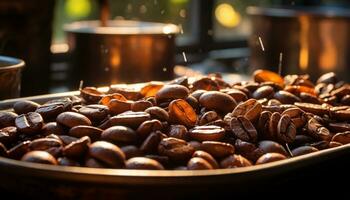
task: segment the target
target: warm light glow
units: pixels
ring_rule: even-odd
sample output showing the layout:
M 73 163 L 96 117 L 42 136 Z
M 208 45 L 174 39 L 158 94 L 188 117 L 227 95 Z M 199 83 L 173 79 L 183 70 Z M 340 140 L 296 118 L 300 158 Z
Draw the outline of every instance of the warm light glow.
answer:
M 68 16 L 72 18 L 80 18 L 85 17 L 89 15 L 91 11 L 91 1 L 89 0 L 67 0 L 65 6 L 65 10 Z
M 223 4 L 218 5 L 215 10 L 215 15 L 216 19 L 223 27 L 233 28 L 240 24 L 241 18 L 240 14 L 236 11 L 232 5 L 225 3 L 221 3 Z
M 308 40 L 308 36 L 310 24 L 309 19 L 305 16 L 301 16 L 299 19 L 300 24 L 301 28 L 300 35 L 300 48 L 299 59 L 299 63 L 300 69 L 304 71 L 307 69 L 309 62 L 309 51 Z
M 331 71 L 335 69 L 337 64 L 337 54 L 338 56 L 336 45 L 336 41 L 332 41 L 334 37 L 332 37 L 333 32 L 336 27 L 334 27 L 334 22 L 332 21 L 324 21 L 324 22 L 320 24 L 320 32 L 319 30 L 320 35 L 320 39 L 322 43 L 322 48 L 320 53 L 319 62 L 319 67 L 325 71 Z

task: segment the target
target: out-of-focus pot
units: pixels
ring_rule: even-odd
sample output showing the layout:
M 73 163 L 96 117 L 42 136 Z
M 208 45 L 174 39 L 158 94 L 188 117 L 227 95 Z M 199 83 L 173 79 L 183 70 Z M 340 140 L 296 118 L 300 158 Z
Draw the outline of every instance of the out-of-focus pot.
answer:
M 348 9 L 321 7 L 297 7 L 269 8 L 249 7 L 246 11 L 250 14 L 252 21 L 252 34 L 250 38 L 251 58 L 251 66 L 257 68 L 265 68 L 277 71 L 281 56 L 282 62 L 283 74 L 292 73 L 307 73 L 311 75 L 313 79 L 317 78 L 320 74 L 331 71 L 335 71 L 343 80 L 350 80 L 349 74 L 350 70 L 350 10 Z M 260 36 L 261 42 L 259 40 Z
M 21 76 L 22 68 L 23 68 L 25 64 L 23 60 L 18 59 L 10 57 L 2 56 L 0 56 L 0 100 L 19 97 L 20 96 L 21 82 Z
M 91 85 L 98 86 L 125 82 L 130 83 L 154 80 L 168 80 L 173 78 L 174 57 L 175 43 L 175 36 L 179 31 L 177 25 L 156 23 L 119 20 L 108 21 L 108 27 L 101 27 L 99 21 L 87 21 L 77 22 L 64 26 L 68 36 L 68 42 L 71 55 L 71 78 L 73 85 L 77 86 L 80 80 L 84 80 L 84 85 Z

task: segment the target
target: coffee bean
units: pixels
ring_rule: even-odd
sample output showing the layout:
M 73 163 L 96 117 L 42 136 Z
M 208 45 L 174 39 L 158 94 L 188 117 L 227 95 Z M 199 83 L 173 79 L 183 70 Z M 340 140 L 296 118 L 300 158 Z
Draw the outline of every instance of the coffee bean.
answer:
M 56 104 L 45 104 L 38 107 L 35 112 L 39 113 L 45 120 L 45 121 L 49 121 L 54 120 L 57 116 L 63 112 L 64 112 L 64 104 L 58 103 L 54 103 Z
M 220 163 L 221 168 L 234 168 L 243 167 L 252 166 L 252 163 L 248 160 L 242 156 L 240 155 L 232 154 L 234 155 L 231 155 L 222 160 Z
M 292 142 L 295 138 L 296 134 L 296 128 L 293 122 L 289 116 L 287 115 L 282 115 L 279 121 L 277 126 L 276 139 L 282 143 L 288 143 Z
M 126 169 L 136 169 L 153 170 L 164 170 L 164 167 L 157 161 L 149 158 L 143 157 L 135 157 L 126 161 Z
M 281 90 L 282 91 L 279 91 L 274 94 L 274 98 L 278 100 L 282 103 L 285 104 L 294 104 L 296 102 L 300 102 L 301 100 L 300 98 L 296 96 L 289 92 Z
M 313 95 L 311 95 L 308 93 L 301 92 L 299 96 L 302 101 L 302 102 L 314 104 L 321 104 L 321 100 L 320 99 Z
M 92 143 L 89 148 L 89 155 L 94 158 L 109 166 L 110 167 L 117 168 L 121 168 L 125 166 L 125 156 L 121 149 L 119 147 L 108 142 L 102 141 L 98 141 L 93 143 Z
M 44 151 L 50 148 L 54 147 L 58 147 L 62 146 L 62 142 L 60 140 L 51 138 L 40 138 L 32 141 L 29 145 L 29 149 L 32 150 L 40 150 Z
M 208 152 L 210 154 L 216 158 L 222 158 L 232 154 L 235 152 L 235 147 L 230 144 L 221 142 L 213 141 L 203 141 L 201 145 L 201 150 Z
M 17 130 L 23 133 L 27 134 L 31 134 L 38 133 L 41 129 L 43 125 L 43 119 L 40 114 L 33 112 L 28 112 L 30 113 L 19 115 L 15 120 L 15 124 L 17 128 Z
M 307 154 L 314 152 L 320 151 L 318 149 L 310 146 L 302 146 L 294 149 L 293 149 L 291 153 L 292 153 L 293 157 L 299 156 Z
M 330 116 L 331 114 L 332 118 L 334 118 L 340 121 L 346 121 L 350 120 L 350 107 L 348 106 L 343 106 L 337 107 L 339 106 L 330 108 Z
M 134 144 L 138 138 L 138 136 L 136 132 L 132 129 L 124 126 L 113 126 L 103 131 L 101 135 L 101 140 L 104 140 L 110 142 L 114 144 L 120 145 L 125 144 Z
M 9 157 L 13 159 L 19 159 L 30 150 L 29 147 L 30 141 L 26 141 L 22 142 L 15 146 L 10 149 L 9 148 L 8 155 Z
M 89 118 L 92 122 L 97 124 L 106 119 L 109 113 L 108 107 L 103 105 L 93 104 L 92 105 L 88 105 L 80 108 L 78 111 L 79 113 L 84 115 Z
M 84 156 L 88 149 L 91 142 L 90 138 L 88 136 L 84 136 L 84 137 L 72 142 L 64 147 L 63 152 L 63 153 L 66 157 L 73 158 L 78 158 Z
M 342 144 L 346 144 L 350 143 L 350 131 L 347 131 L 339 133 L 335 134 L 332 138 L 332 141 L 341 143 Z
M 206 92 L 208 91 L 204 90 L 200 90 L 202 89 L 198 90 L 194 90 L 191 94 L 191 96 L 192 96 L 197 99 L 198 102 L 199 100 L 201 95 L 205 93 Z
M 150 114 L 149 114 L 145 112 L 136 112 L 128 111 L 112 117 L 108 120 L 109 126 L 109 127 L 114 126 L 121 125 L 119 126 L 124 126 L 137 129 L 144 121 L 150 120 Z
M 162 130 L 162 123 L 158 120 L 148 120 L 146 121 L 145 121 L 140 125 L 136 131 L 138 136 L 142 137 L 140 138 L 145 138 L 152 132 L 158 131 Z
M 205 160 L 210 164 L 212 168 L 217 169 L 219 168 L 219 166 L 217 162 L 214 157 L 213 157 L 208 153 L 204 151 L 203 151 L 198 150 L 194 152 L 192 156 L 194 158 L 196 157 L 201 158 Z M 189 168 L 190 170 L 190 167 Z
M 164 85 L 156 94 L 156 100 L 158 104 L 163 102 L 170 101 L 177 99 L 185 99 L 189 94 L 189 90 L 185 86 L 179 85 Z
M 193 157 L 195 158 L 191 158 L 188 162 L 187 165 L 187 169 L 192 170 L 205 170 L 214 169 L 213 166 L 211 166 L 209 162 L 202 158 L 198 157 Z
M 196 140 L 201 141 L 218 141 L 222 139 L 225 135 L 225 130 L 222 128 L 218 126 L 197 126 L 192 129 L 189 132 L 190 137 Z
M 266 82 L 272 82 L 277 84 L 281 87 L 285 86 L 284 85 L 284 81 L 282 77 L 276 73 L 272 72 L 273 71 L 263 70 L 256 70 L 253 75 L 255 81 L 259 83 Z
M 58 137 L 60 138 L 64 145 L 67 145 L 77 140 L 78 140 L 78 138 L 66 135 L 59 135 Z
M 281 114 L 284 115 L 288 115 L 291 119 L 296 128 L 300 128 L 304 126 L 305 125 L 307 121 L 304 111 L 298 108 L 291 108 L 286 110 Z
M 223 113 L 233 112 L 231 111 L 236 107 L 237 103 L 236 102 L 230 95 L 217 91 L 208 91 L 210 92 L 206 92 L 200 96 L 199 101 L 201 105 L 210 110 L 213 110 Z
M 341 98 L 340 102 L 342 105 L 346 105 L 350 106 L 350 95 L 345 95 Z
M 186 127 L 183 125 L 171 125 L 168 134 L 169 137 L 172 137 L 184 140 L 187 140 L 189 135 L 188 136 L 188 131 Z
M 232 114 L 234 117 L 243 116 L 249 120 L 251 121 L 255 121 L 259 116 L 262 110 L 262 105 L 259 103 L 254 99 L 250 99 L 237 105 L 237 107 L 233 110 Z
M 15 119 L 16 119 L 18 115 L 16 113 L 5 111 L 0 111 L 0 128 L 2 128 L 10 126 L 15 126 Z
M 329 148 L 333 148 L 338 147 L 344 145 L 338 142 L 332 141 L 329 143 Z
M 200 142 L 193 140 L 194 141 L 189 141 L 188 144 L 193 147 L 196 151 L 201 149 L 201 142 Z
M 308 134 L 316 139 L 327 141 L 330 141 L 332 136 L 331 135 L 330 131 L 316 120 L 313 118 L 312 118 L 308 121 L 307 126 L 307 132 Z
M 86 87 L 81 90 L 80 91 L 80 96 L 88 103 L 95 103 L 99 102 L 103 95 L 104 95 L 103 93 L 98 91 L 96 88 L 92 87 Z
M 112 115 L 117 115 L 124 112 L 131 110 L 131 106 L 133 102 L 131 101 L 125 101 L 117 99 L 113 99 L 109 101 L 108 106 L 110 113 L 114 114 Z
M 112 93 L 118 93 L 124 96 L 125 96 L 126 99 L 134 101 L 138 100 L 143 97 L 142 96 L 139 89 L 138 89 L 134 87 L 128 87 L 130 86 L 123 87 L 119 87 L 111 86 L 110 88 L 109 86 L 109 91 L 107 93 L 111 94 Z
M 261 99 L 265 98 L 269 99 L 273 97 L 274 95 L 274 88 L 270 86 L 261 86 L 263 87 L 259 87 L 257 90 L 256 89 L 252 95 L 253 98 L 257 99 Z
M 121 149 L 125 155 L 127 160 L 128 159 L 135 157 L 139 157 L 143 155 L 142 151 L 136 146 L 132 145 L 127 145 L 129 146 L 125 146 L 121 147 Z
M 269 127 L 269 125 L 272 114 L 270 111 L 263 111 L 260 116 L 258 122 L 258 129 L 260 134 L 261 132 L 261 138 L 272 138 L 273 136 L 273 134 L 270 134 Z
M 0 142 L 0 156 L 5 157 L 9 156 L 8 155 L 6 146 Z
M 172 122 L 177 123 L 184 125 L 188 127 L 193 127 L 195 124 L 197 120 L 197 115 L 191 106 L 184 100 L 179 99 L 171 102 L 169 106 L 169 118 Z
M 58 165 L 65 166 L 77 166 L 77 167 L 81 166 L 80 163 L 72 159 L 65 157 L 61 157 L 57 159 L 58 163 Z
M 41 131 L 43 135 L 48 135 L 53 134 L 58 135 L 62 135 L 66 134 L 67 131 L 66 131 L 65 127 L 64 127 L 56 122 L 48 122 L 50 123 L 46 123 L 42 128 L 42 131 Z
M 337 81 L 337 77 L 335 73 L 334 72 L 331 72 L 324 74 L 322 76 L 321 75 L 317 81 L 317 83 L 328 83 L 326 84 L 330 83 L 335 84 Z
M 140 147 L 140 150 L 145 153 L 153 153 L 157 152 L 159 144 L 160 143 L 162 139 L 166 138 L 166 135 L 165 135 L 159 131 L 157 131 L 152 133 L 151 133 L 143 142 Z
M 290 145 L 290 147 L 294 148 L 306 145 L 311 143 L 314 142 L 314 139 L 311 137 L 307 135 L 296 135 L 295 139 Z
M 186 141 L 180 139 L 174 138 L 168 137 L 170 138 L 165 138 L 160 141 L 158 148 L 158 152 L 160 155 L 164 155 L 169 157 L 169 159 L 175 162 L 182 162 L 186 161 L 191 157 L 194 152 L 195 151 L 193 147 L 189 145 Z
M 262 156 L 256 161 L 256 165 L 268 163 L 282 160 L 286 159 L 288 158 L 283 155 L 278 153 L 267 153 Z
M 160 121 L 167 121 L 169 120 L 169 116 L 167 112 L 163 109 L 159 107 L 155 106 L 151 107 L 150 107 L 145 110 L 145 112 L 150 114 L 151 118 L 158 119 Z
M 159 82 L 153 81 L 146 84 L 146 85 L 141 88 L 140 92 L 142 96 L 147 97 L 154 97 L 159 90 L 164 86 L 164 83 L 163 82 Z
M 329 109 L 326 107 L 322 105 L 317 104 L 305 103 L 295 102 L 294 105 L 295 105 L 301 109 L 306 112 L 313 113 L 313 114 L 323 116 L 321 115 L 327 114 L 329 113 Z
M 3 145 L 7 145 L 14 142 L 17 138 L 18 134 L 17 132 L 17 128 L 13 126 L 11 126 L 4 128 L 0 129 L 0 143 L 5 144 Z
M 44 151 L 32 151 L 27 153 L 20 159 L 23 161 L 36 163 L 47 164 L 56 165 L 58 164 L 56 159 L 50 154 Z
M 218 91 L 220 89 L 219 85 L 215 81 L 208 77 L 204 77 L 199 79 L 198 79 L 193 82 L 192 85 L 192 89 L 193 91 L 198 90 L 214 91 Z
M 150 102 L 145 100 L 138 100 L 140 101 L 133 102 L 131 105 L 131 110 L 135 112 L 140 111 L 144 111 L 148 108 L 153 106 L 154 105 Z
M 289 155 L 283 146 L 276 142 L 267 140 L 263 140 L 265 141 L 260 141 L 258 144 L 258 148 L 262 150 L 264 154 L 269 153 L 278 153 L 283 155 L 287 157 L 289 156 Z
M 18 114 L 25 114 L 30 112 L 34 112 L 40 105 L 37 103 L 32 101 L 26 100 L 21 100 L 23 101 L 18 101 L 14 103 L 13 107 L 14 111 Z
M 105 106 L 108 106 L 110 101 L 114 99 L 117 100 L 124 102 L 126 102 L 128 99 L 121 94 L 117 93 L 111 93 L 113 94 L 104 95 L 101 99 L 99 103 Z
M 242 116 L 238 116 L 237 118 L 235 117 L 233 117 L 231 121 L 230 126 L 234 135 L 238 138 L 244 141 L 246 141 L 254 143 L 257 141 L 257 132 L 255 128 L 251 122 L 246 118 Z
M 231 96 L 236 102 L 240 102 L 245 101 L 248 99 L 248 96 L 243 92 L 237 89 L 232 88 L 228 89 L 220 90 L 220 91 L 225 93 Z
M 57 116 L 57 123 L 59 123 L 67 127 L 71 128 L 75 126 L 84 125 L 91 126 L 92 124 L 90 120 L 85 116 L 81 114 L 72 112 L 63 112 Z
M 251 161 L 252 161 L 255 163 L 256 160 L 264 154 L 264 151 L 256 146 L 255 144 L 243 141 L 239 139 L 236 139 L 235 144 L 234 143 L 236 153 L 237 153 L 243 156 Z
M 83 125 L 78 125 L 80 126 L 75 126 L 70 129 L 68 133 L 68 135 L 78 138 L 85 137 L 83 136 L 88 136 L 91 140 L 92 141 L 96 141 L 100 139 L 101 135 L 103 130 L 96 127 Z

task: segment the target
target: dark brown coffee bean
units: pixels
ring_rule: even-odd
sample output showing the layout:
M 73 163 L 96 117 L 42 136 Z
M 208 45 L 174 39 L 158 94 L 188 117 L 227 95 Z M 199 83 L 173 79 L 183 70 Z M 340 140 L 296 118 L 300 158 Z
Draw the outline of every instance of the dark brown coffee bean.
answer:
M 64 147 L 63 152 L 63 153 L 66 157 L 73 158 L 78 158 L 84 156 L 87 151 L 91 142 L 90 138 L 88 136 L 84 136 L 84 137 L 72 142 Z
M 149 158 L 143 157 L 135 157 L 126 161 L 126 169 L 136 169 L 153 170 L 164 170 L 164 167 L 157 161 Z
M 75 166 L 79 167 L 81 166 L 80 163 L 72 159 L 65 157 L 61 157 L 57 159 L 58 163 L 58 165 L 65 166 Z
M 332 141 L 341 143 L 342 144 L 346 144 L 350 143 L 350 131 L 348 131 L 344 132 L 335 134 L 332 138 Z
M 168 134 L 169 137 L 172 137 L 184 140 L 187 140 L 189 135 L 188 136 L 188 131 L 186 127 L 183 125 L 171 125 Z
M 220 163 L 221 168 L 234 168 L 243 167 L 252 166 L 252 163 L 247 159 L 240 155 L 232 154 L 234 155 L 231 155 L 222 160 Z
M 243 92 L 237 89 L 231 88 L 230 89 L 220 90 L 223 92 L 231 96 L 237 103 L 239 102 L 246 101 L 248 98 L 248 96 Z
M 20 159 L 23 161 L 36 163 L 47 164 L 56 165 L 58 164 L 56 159 L 50 154 L 48 152 L 42 151 L 32 151 L 27 153 Z
M 341 132 L 350 131 L 350 125 L 349 123 L 341 122 L 336 122 L 334 123 L 329 123 L 328 126 L 329 130 L 333 131 L 331 132 L 337 132 L 335 133 Z
M 296 133 L 296 128 L 293 122 L 289 116 L 287 115 L 282 115 L 278 123 L 277 128 L 276 137 L 277 141 L 284 143 L 290 143 L 295 139 Z
M 15 146 L 10 149 L 9 148 L 8 155 L 9 157 L 13 159 L 19 159 L 30 150 L 29 147 L 30 141 L 26 141 L 22 142 Z
M 320 151 L 317 148 L 309 146 L 302 146 L 294 149 L 293 149 L 291 153 L 292 153 L 293 157 L 299 156 L 307 154 L 314 152 Z
M 300 102 L 301 100 L 300 98 L 296 96 L 289 92 L 281 90 L 282 91 L 279 91 L 274 94 L 274 98 L 278 100 L 282 103 L 285 104 L 294 104 L 296 102 Z
M 116 115 L 120 114 L 124 112 L 129 111 L 131 110 L 131 106 L 133 102 L 131 101 L 125 101 L 117 99 L 113 99 L 109 101 L 108 105 L 107 105 L 111 114 Z
M 140 125 L 136 131 L 138 136 L 142 137 L 140 138 L 145 138 L 152 132 L 158 131 L 162 130 L 162 123 L 158 120 L 148 120 L 146 121 L 145 121 Z
M 332 136 L 331 135 L 330 131 L 316 120 L 317 119 L 312 118 L 308 121 L 307 126 L 307 132 L 310 136 L 314 137 L 314 138 L 319 140 L 330 141 Z
M 202 158 L 198 157 L 193 157 L 195 158 L 191 158 L 188 162 L 187 165 L 187 169 L 190 170 L 205 170 L 214 169 L 209 162 Z
M 78 125 L 80 126 L 75 126 L 69 130 L 68 135 L 78 138 L 85 137 L 83 136 L 88 136 L 91 140 L 92 141 L 96 141 L 100 139 L 101 135 L 103 130 L 96 127 L 83 125 Z
M 198 125 L 205 125 L 209 123 L 219 119 L 219 118 L 218 114 L 214 111 L 209 111 L 200 116 L 199 120 L 198 121 Z
M 258 135 L 256 130 L 252 123 L 246 118 L 242 116 L 238 116 L 237 118 L 235 117 L 233 117 L 231 121 L 230 126 L 234 135 L 238 138 L 244 141 L 255 143 L 257 140 Z
M 331 142 L 327 141 L 319 141 L 311 143 L 310 142 L 309 146 L 317 148 L 319 150 L 328 149 L 329 147 L 329 143 Z
M 271 139 L 275 139 L 277 138 L 278 124 L 281 118 L 281 115 L 279 113 L 275 112 L 276 113 L 272 113 L 269 123 L 269 134 L 264 136 L 266 137 L 264 138 Z
M 341 99 L 343 96 L 348 95 L 350 94 L 350 86 L 348 85 L 344 85 L 340 87 L 333 90 L 331 93 L 332 96 L 336 96 L 337 98 Z
M 179 99 L 171 102 L 169 106 L 169 117 L 170 121 L 184 125 L 188 127 L 193 127 L 195 124 L 197 120 L 197 115 L 194 110 L 185 100 Z
M 196 151 L 201 149 L 201 142 L 195 141 L 189 141 L 188 144 L 193 147 Z
M 156 100 L 158 104 L 164 102 L 171 101 L 177 99 L 185 99 L 189 94 L 189 90 L 185 86 L 179 85 L 164 85 L 156 94 Z
M 18 114 L 25 114 L 30 112 L 34 112 L 40 105 L 37 103 L 32 101 L 26 100 L 21 100 L 23 101 L 18 101 L 14 103 L 13 107 L 14 111 Z
M 307 120 L 305 114 L 305 112 L 298 108 L 291 108 L 286 110 L 281 114 L 284 115 L 288 115 L 291 119 L 296 128 L 298 128 L 302 127 L 306 124 Z
M 256 165 L 268 163 L 282 160 L 286 159 L 288 158 L 283 155 L 278 153 L 267 153 L 262 156 L 256 161 Z
M 169 157 L 169 159 L 175 162 L 182 162 L 186 161 L 191 157 L 194 152 L 194 148 L 185 141 L 180 139 L 169 137 L 170 138 L 165 138 L 160 141 L 158 148 L 158 152 L 160 155 L 164 155 Z
M 106 168 L 110 167 L 106 164 L 94 158 L 89 157 L 89 158 L 86 159 L 84 165 L 86 166 L 84 167 L 95 168 Z
M 255 121 L 259 116 L 262 110 L 262 105 L 259 103 L 254 99 L 250 99 L 237 105 L 237 107 L 233 110 L 232 114 L 234 117 L 243 116 L 249 120 L 251 121 Z
M 15 126 L 15 119 L 16 119 L 18 115 L 16 113 L 5 111 L 0 111 L 0 128 L 2 128 L 10 126 Z
M 185 98 L 185 100 L 194 110 L 198 110 L 200 106 L 198 100 L 191 95 L 189 95 L 189 96 Z
M 67 127 L 71 128 L 75 126 L 84 125 L 91 126 L 92 124 L 90 120 L 85 116 L 81 114 L 72 112 L 63 112 L 57 116 L 57 123 L 59 123 Z
M 309 94 L 310 93 L 301 92 L 299 96 L 302 101 L 302 102 L 316 104 L 320 104 L 322 103 L 320 99 L 313 95 Z
M 296 135 L 295 139 L 290 145 L 290 147 L 294 148 L 302 146 L 304 146 L 313 142 L 314 142 L 314 139 L 311 137 L 307 135 Z
M 207 152 L 216 158 L 222 158 L 232 154 L 235 152 L 235 149 L 233 145 L 226 143 L 214 141 L 203 141 L 201 145 L 201 150 L 202 150 Z
M 321 75 L 317 81 L 317 83 L 335 84 L 338 80 L 336 74 L 334 72 L 331 72 L 324 74 L 322 76 Z
M 340 121 L 349 121 L 350 119 L 350 107 L 348 106 L 337 106 L 330 108 L 330 113 L 331 117 L 336 119 Z
M 196 140 L 201 141 L 218 141 L 222 139 L 225 135 L 225 130 L 222 128 L 218 126 L 197 126 L 192 129 L 189 132 L 190 137 Z
M 121 126 L 126 126 L 132 128 L 137 128 L 145 121 L 150 120 L 150 114 L 149 114 L 145 112 L 136 112 L 128 111 L 115 116 L 111 117 L 108 122 L 110 126 L 108 127 L 120 125 Z
M 84 115 L 90 119 L 93 123 L 99 123 L 105 119 L 106 119 L 109 113 L 108 107 L 104 105 L 92 104 L 93 105 L 88 105 L 80 108 L 78 111 L 79 113 Z
M 51 138 L 40 138 L 32 141 L 29 145 L 29 149 L 32 150 L 40 150 L 44 151 L 50 148 L 54 147 L 58 147 L 62 146 L 62 142 L 60 140 Z
M 121 147 L 121 149 L 125 155 L 127 160 L 128 159 L 135 157 L 139 157 L 143 155 L 143 152 L 136 146 L 132 145 L 128 145 L 128 146 Z
M 258 125 L 257 127 L 259 131 L 260 134 L 261 132 L 261 136 L 258 137 L 265 138 L 272 138 L 273 136 L 269 131 L 269 125 L 272 114 L 270 111 L 263 111 L 260 116 L 258 121 Z
M 90 87 L 86 87 L 81 90 L 80 91 L 80 96 L 88 103 L 98 103 L 104 94 L 101 92 L 96 89 L 98 88 Z
M 231 111 L 236 107 L 237 103 L 236 102 L 230 95 L 217 91 L 210 91 L 201 95 L 199 99 L 200 104 L 209 110 L 213 110 L 223 113 L 233 112 Z
M 78 138 L 66 135 L 59 135 L 58 137 L 60 138 L 64 145 L 67 145 L 77 140 L 78 140 Z
M 44 135 L 48 135 L 53 134 L 58 135 L 62 135 L 66 134 L 67 131 L 66 130 L 62 125 L 58 124 L 56 123 L 58 122 L 50 122 L 46 124 L 42 127 L 42 129 L 41 133 Z
M 295 102 L 295 104 L 293 105 L 295 105 L 301 109 L 306 112 L 313 113 L 313 114 L 321 116 L 329 113 L 329 109 L 326 107 L 322 105 L 317 104 L 305 103 Z
M 32 112 L 29 113 L 20 115 L 15 119 L 15 124 L 17 128 L 18 131 L 27 134 L 31 134 L 38 133 L 41 129 L 43 125 L 43 119 L 40 114 Z
M 158 146 L 160 142 L 163 138 L 166 138 L 166 135 L 165 135 L 159 131 L 157 131 L 152 133 L 143 141 L 143 142 L 140 147 L 140 150 L 145 153 L 149 153 L 148 154 L 157 152 L 158 148 Z
M 133 102 L 131 105 L 131 110 L 135 112 L 140 111 L 144 111 L 148 108 L 153 106 L 151 102 L 144 100 L 138 100 L 140 101 Z
M 252 95 L 253 98 L 257 99 L 261 99 L 265 98 L 269 99 L 273 97 L 274 95 L 274 88 L 270 86 L 266 85 L 266 86 L 259 87 L 257 90 L 256 89 Z
M 218 91 L 220 89 L 219 85 L 215 81 L 208 77 L 202 77 L 202 78 L 195 80 L 192 84 L 192 89 L 193 91 L 198 90 L 214 91 Z
M 151 118 L 158 119 L 160 121 L 167 121 L 169 120 L 169 116 L 167 112 L 162 108 L 155 106 L 148 108 L 145 110 L 145 112 L 150 114 Z
M 17 128 L 13 126 L 11 126 L 4 128 L 0 129 L 0 143 L 5 144 L 3 145 L 7 145 L 13 142 L 17 139 L 18 134 L 17 132 Z
M 117 146 L 112 144 L 112 143 L 102 141 L 98 141 L 93 143 L 92 143 L 89 148 L 89 152 L 90 156 L 96 159 L 109 166 L 110 167 L 116 168 L 120 168 L 125 166 L 125 156 L 121 149 Z
M 236 139 L 235 144 L 234 143 L 236 153 L 237 153 L 243 156 L 251 161 L 256 162 L 256 160 L 264 154 L 263 150 L 257 147 L 256 146 L 255 144 L 243 141 L 239 139 Z
M 263 140 L 265 141 L 260 141 L 258 144 L 258 148 L 262 150 L 264 154 L 269 153 L 278 153 L 283 155 L 287 157 L 289 156 L 289 154 L 285 149 L 283 146 L 276 142 L 267 140 Z
M 110 142 L 114 144 L 120 145 L 127 144 L 134 144 L 138 138 L 138 134 L 132 129 L 124 126 L 113 126 L 103 131 L 101 135 L 101 140 L 104 140 Z
M 49 121 L 54 119 L 60 114 L 65 111 L 65 105 L 61 103 L 54 103 L 50 104 L 45 104 L 38 107 L 35 111 L 36 112 L 40 114 L 45 120 L 45 121 Z
M 350 95 L 346 95 L 342 97 L 340 101 L 340 102 L 342 105 L 346 105 L 350 106 Z
M 170 163 L 169 157 L 168 156 L 154 155 L 147 155 L 144 157 L 149 158 L 155 160 L 162 164 L 164 166 L 168 166 Z
M 206 92 L 208 91 L 205 90 L 196 90 L 192 92 L 191 95 L 192 96 L 197 99 L 198 102 L 200 97 L 200 96 Z
M 201 158 L 205 160 L 210 164 L 212 168 L 217 169 L 219 168 L 219 166 L 217 162 L 214 157 L 213 157 L 208 153 L 204 151 L 203 151 L 198 150 L 194 152 L 192 156 L 193 158 L 196 157 Z

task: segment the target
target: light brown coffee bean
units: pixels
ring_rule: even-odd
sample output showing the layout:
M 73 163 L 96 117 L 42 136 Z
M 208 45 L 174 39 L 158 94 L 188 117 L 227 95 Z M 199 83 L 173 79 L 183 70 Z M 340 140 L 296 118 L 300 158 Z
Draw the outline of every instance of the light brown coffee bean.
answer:
M 117 168 L 121 168 L 125 166 L 125 156 L 121 149 L 117 146 L 111 143 L 103 141 L 98 141 L 93 143 L 92 143 L 89 148 L 89 155 L 94 158 L 109 166 L 110 167 Z
M 350 143 L 350 131 L 346 131 L 344 132 L 338 133 L 333 136 L 332 139 L 333 142 L 338 142 L 342 144 L 346 144 Z
M 282 115 L 288 115 L 291 119 L 296 128 L 300 128 L 304 126 L 306 124 L 307 120 L 305 114 L 305 112 L 298 108 L 291 108 L 284 111 L 283 111 Z
M 196 157 L 201 158 L 207 161 L 212 167 L 212 168 L 217 169 L 219 168 L 219 166 L 217 162 L 213 156 L 212 156 L 208 153 L 204 151 L 198 150 L 194 152 L 192 156 L 193 158 Z
M 232 114 L 234 117 L 243 116 L 251 121 L 255 121 L 259 116 L 262 111 L 262 105 L 254 99 L 250 99 L 237 105 L 237 107 L 233 110 Z
M 190 137 L 193 139 L 200 141 L 218 141 L 224 138 L 225 134 L 225 130 L 222 128 L 218 126 L 214 126 L 213 125 L 209 126 L 197 126 L 190 130 L 189 133 Z
M 135 157 L 126 161 L 126 169 L 136 169 L 153 170 L 164 170 L 164 167 L 157 161 L 149 158 L 143 157 Z
M 194 157 L 190 159 L 187 164 L 187 169 L 192 170 L 207 170 L 214 169 L 209 162 L 202 158 L 198 157 Z
M 67 127 L 71 128 L 75 126 L 84 125 L 91 126 L 92 124 L 90 120 L 85 116 L 81 114 L 73 112 L 63 112 L 57 116 L 57 123 L 59 123 Z
M 92 87 L 86 87 L 80 90 L 80 96 L 88 103 L 95 103 L 99 102 L 102 97 L 104 94 L 101 92 L 96 89 L 98 88 Z
M 240 155 L 232 154 L 234 155 L 231 155 L 222 160 L 220 163 L 221 168 L 234 168 L 243 167 L 252 166 L 252 163 L 247 159 Z
M 278 153 L 267 153 L 262 156 L 256 161 L 256 165 L 269 163 L 272 162 L 283 160 L 288 158 L 283 155 Z
M 52 155 L 45 151 L 32 151 L 27 153 L 20 159 L 23 161 L 36 163 L 47 164 L 56 165 L 58 164 L 57 161 Z
M 177 99 L 177 100 L 172 101 L 169 106 L 169 118 L 172 122 L 181 124 L 186 126 L 187 127 L 193 127 L 195 124 L 197 120 L 197 115 L 194 110 L 186 101 L 181 99 Z
M 160 155 L 164 155 L 169 157 L 169 159 L 175 162 L 182 162 L 186 161 L 191 157 L 194 152 L 195 151 L 193 147 L 189 145 L 186 141 L 180 139 L 174 138 L 168 137 L 170 138 L 165 138 L 160 141 L 158 148 L 158 152 Z
M 108 120 L 108 128 L 112 126 L 124 126 L 136 129 L 145 121 L 150 120 L 150 114 L 149 114 L 145 112 L 136 112 L 128 111 L 112 117 Z
M 69 130 L 68 135 L 78 138 L 85 137 L 83 136 L 88 136 L 91 140 L 92 141 L 96 141 L 100 139 L 101 135 L 103 130 L 99 128 L 91 126 L 81 125 L 73 127 Z
M 217 91 L 208 91 L 210 92 L 206 92 L 200 96 L 199 101 L 200 104 L 209 110 L 213 110 L 223 113 L 233 112 L 232 111 L 236 106 L 237 104 L 235 100 L 229 95 L 225 93 Z
M 189 90 L 185 86 L 179 85 L 173 84 L 175 85 L 164 85 L 156 94 L 156 100 L 158 104 L 163 102 L 170 101 L 177 99 L 185 99 L 189 94 Z
M 101 140 L 104 140 L 110 142 L 114 144 L 120 145 L 129 144 L 134 144 L 138 138 L 138 134 L 132 129 L 124 126 L 113 126 L 103 131 L 101 135 Z
M 227 143 L 214 141 L 203 141 L 201 145 L 201 150 L 208 152 L 210 154 L 216 158 L 222 158 L 232 154 L 235 152 L 235 149 L 233 145 Z

